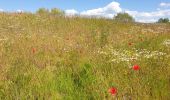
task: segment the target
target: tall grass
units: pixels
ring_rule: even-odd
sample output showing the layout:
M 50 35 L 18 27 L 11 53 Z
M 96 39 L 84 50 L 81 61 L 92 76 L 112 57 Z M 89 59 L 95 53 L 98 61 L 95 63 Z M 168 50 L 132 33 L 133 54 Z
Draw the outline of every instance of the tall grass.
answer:
M 166 24 L 150 24 L 128 23 L 122 23 L 104 19 L 97 19 L 91 18 L 91 19 L 75 17 L 75 18 L 58 17 L 50 16 L 40 16 L 32 14 L 11 14 L 1 13 L 0 16 L 0 88 L 0 98 L 9 100 L 13 99 L 20 100 L 30 99 L 71 100 L 100 100 L 121 99 L 134 100 L 138 99 L 155 100 L 170 100 L 170 46 L 166 46 L 162 43 L 166 40 L 170 39 L 170 31 L 169 29 L 170 25 Z M 154 55 L 148 59 L 143 57 L 130 61 L 125 61 L 115 62 L 111 59 L 115 56 L 110 52 L 117 51 L 126 56 L 130 56 L 134 54 L 133 48 L 141 50 L 147 50 L 148 52 L 157 51 L 165 53 L 165 55 L 160 56 Z M 117 92 L 115 96 L 111 95 L 107 90 L 112 87 L 117 87 Z M 136 64 L 140 65 L 140 70 L 134 71 L 131 67 Z M 120 50 L 126 50 L 128 53 L 124 52 Z M 101 54 L 103 51 L 106 55 Z

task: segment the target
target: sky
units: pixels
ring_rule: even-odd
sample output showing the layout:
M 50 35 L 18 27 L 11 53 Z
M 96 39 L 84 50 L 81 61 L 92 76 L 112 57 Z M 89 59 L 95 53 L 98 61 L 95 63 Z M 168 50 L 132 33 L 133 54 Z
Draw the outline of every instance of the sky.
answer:
M 66 15 L 71 16 L 78 15 L 76 14 L 83 16 L 97 16 L 101 17 L 112 18 L 118 13 L 122 12 L 126 12 L 128 13 L 135 18 L 136 21 L 141 22 L 146 22 L 146 23 L 150 22 L 154 22 L 158 20 L 160 18 L 170 18 L 170 0 L 0 0 L 0 11 L 8 11 L 12 12 L 19 11 L 25 11 L 34 12 L 39 8 L 45 8 L 49 9 L 54 8 L 59 8 L 65 11 Z

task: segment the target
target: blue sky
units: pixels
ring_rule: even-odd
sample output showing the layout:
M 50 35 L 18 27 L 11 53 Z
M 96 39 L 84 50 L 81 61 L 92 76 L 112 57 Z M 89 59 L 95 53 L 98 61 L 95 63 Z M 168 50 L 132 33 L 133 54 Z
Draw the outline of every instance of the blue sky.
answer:
M 122 8 L 131 9 L 131 10 L 146 11 L 151 11 L 156 9 L 161 2 L 170 2 L 170 0 L 0 0 L 0 9 L 2 9 L 10 11 L 14 11 L 19 9 L 29 11 L 37 11 L 35 10 L 41 7 L 50 8 L 48 9 L 53 8 L 55 7 L 60 8 L 64 10 L 69 9 L 75 9 L 79 11 L 81 11 L 91 9 L 102 7 L 112 2 L 113 1 L 119 2 L 120 3 Z
M 71 13 L 76 13 L 85 15 L 89 15 L 93 14 L 98 16 L 111 17 L 115 15 L 117 13 L 123 11 L 127 12 L 135 17 L 136 20 L 142 20 L 140 21 L 147 19 L 144 17 L 147 17 L 148 21 L 153 22 L 152 21 L 156 20 L 160 17 L 166 17 L 170 18 L 170 0 L 0 0 L 0 9 L 4 11 L 15 11 L 19 10 L 35 12 L 37 9 L 42 7 L 50 9 L 51 8 L 58 8 L 62 9 L 66 11 L 70 14 Z M 160 15 L 158 14 L 161 13 Z

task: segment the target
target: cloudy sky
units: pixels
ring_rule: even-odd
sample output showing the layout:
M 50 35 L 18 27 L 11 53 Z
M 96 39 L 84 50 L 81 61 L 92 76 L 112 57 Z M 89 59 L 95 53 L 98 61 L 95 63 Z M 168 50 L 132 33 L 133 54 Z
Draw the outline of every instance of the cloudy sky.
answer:
M 64 10 L 68 16 L 72 16 L 76 14 L 78 14 L 84 16 L 99 16 L 109 18 L 113 18 L 113 16 L 120 12 L 126 12 L 133 16 L 138 22 L 154 22 L 158 20 L 159 18 L 164 17 L 170 18 L 170 0 L 0 0 L 0 11 L 22 11 L 20 10 L 26 11 L 35 12 L 37 9 L 42 7 L 50 9 L 53 8 L 59 8 Z

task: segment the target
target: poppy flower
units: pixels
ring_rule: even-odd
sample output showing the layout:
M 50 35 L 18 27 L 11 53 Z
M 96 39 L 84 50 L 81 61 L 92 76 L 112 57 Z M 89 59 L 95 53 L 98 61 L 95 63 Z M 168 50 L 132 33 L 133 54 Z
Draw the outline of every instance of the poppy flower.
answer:
M 133 45 L 131 44 L 133 43 L 128 43 L 129 46 Z
M 107 91 L 113 95 L 115 95 L 117 93 L 117 89 L 114 87 L 111 88 Z
M 35 53 L 36 49 L 34 48 L 32 48 L 32 53 Z
M 140 66 L 136 65 L 135 64 L 132 68 L 134 69 L 132 70 L 139 70 L 140 68 Z

